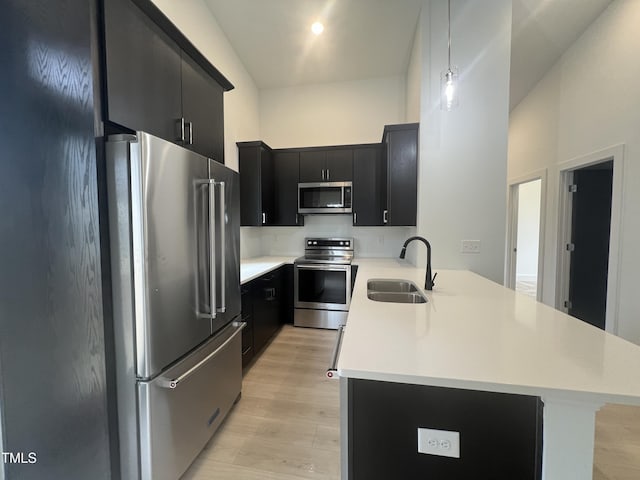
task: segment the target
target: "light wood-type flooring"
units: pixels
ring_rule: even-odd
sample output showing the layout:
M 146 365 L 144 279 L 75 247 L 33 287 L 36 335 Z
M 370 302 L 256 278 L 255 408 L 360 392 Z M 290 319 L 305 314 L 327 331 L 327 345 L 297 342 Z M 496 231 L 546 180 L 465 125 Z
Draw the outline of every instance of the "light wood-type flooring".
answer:
M 305 479 L 336 480 L 340 479 L 339 440 L 339 382 L 327 379 L 324 374 L 330 359 L 336 336 L 335 331 L 298 328 L 287 325 L 279 332 L 274 340 L 245 374 L 241 399 L 232 411 L 218 432 L 184 475 L 182 480 L 296 480 Z M 595 459 L 593 480 L 640 480 L 640 408 L 607 404 L 597 413 Z

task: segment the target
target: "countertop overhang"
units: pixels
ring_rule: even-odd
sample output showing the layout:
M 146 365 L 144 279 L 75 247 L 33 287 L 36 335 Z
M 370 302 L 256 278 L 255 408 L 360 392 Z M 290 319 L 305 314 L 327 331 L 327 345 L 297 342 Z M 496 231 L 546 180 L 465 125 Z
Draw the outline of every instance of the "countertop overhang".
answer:
M 338 364 L 338 374 L 344 377 L 540 396 L 566 400 L 640 404 L 640 347 L 469 271 L 433 269 L 439 273 L 433 291 L 424 292 L 424 268 L 415 268 L 404 260 L 388 259 L 355 259 L 359 267 Z M 372 278 L 395 278 L 413 280 L 427 296 L 428 302 L 424 304 L 402 304 L 377 302 L 367 298 L 367 280 Z

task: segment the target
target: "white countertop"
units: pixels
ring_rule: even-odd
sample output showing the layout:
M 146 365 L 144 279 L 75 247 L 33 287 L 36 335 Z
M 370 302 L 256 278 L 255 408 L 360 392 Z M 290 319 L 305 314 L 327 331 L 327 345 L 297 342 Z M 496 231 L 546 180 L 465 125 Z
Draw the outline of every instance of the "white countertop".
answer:
M 278 256 L 264 256 L 245 259 L 241 259 L 240 270 L 240 276 L 241 284 L 247 283 L 254 279 L 259 277 L 266 273 L 276 269 L 285 264 L 292 263 L 298 257 Z
M 425 268 L 415 268 L 402 260 L 388 259 L 356 259 L 359 268 L 338 363 L 338 373 L 345 377 L 553 397 L 567 400 L 640 404 L 640 347 L 589 325 L 532 299 L 468 271 L 438 270 L 434 291 L 426 292 L 427 304 L 403 304 L 375 302 L 367 298 L 367 280 L 373 278 L 393 278 L 413 280 L 422 290 L 425 277 Z

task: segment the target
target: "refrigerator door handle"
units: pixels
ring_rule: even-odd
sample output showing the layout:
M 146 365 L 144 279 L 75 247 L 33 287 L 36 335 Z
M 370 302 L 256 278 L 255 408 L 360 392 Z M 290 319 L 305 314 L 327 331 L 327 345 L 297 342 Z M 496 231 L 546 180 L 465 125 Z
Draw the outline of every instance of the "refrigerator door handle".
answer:
M 199 301 L 197 293 L 199 289 L 196 289 L 196 310 L 198 318 L 202 318 L 210 320 L 216 318 L 216 286 L 215 263 L 215 236 L 216 232 L 215 221 L 215 209 L 216 205 L 214 192 L 215 182 L 213 179 L 196 180 L 196 185 L 203 185 L 207 187 L 208 191 L 208 219 L 209 241 L 209 284 L 210 306 L 210 312 L 200 312 L 199 307 Z
M 220 195 L 220 225 L 221 247 L 221 276 L 220 280 L 221 286 L 221 304 L 217 311 L 221 313 L 226 313 L 226 279 L 225 275 L 226 269 L 226 212 L 226 191 L 225 182 L 221 181 L 216 183 L 219 185 Z
M 211 311 L 211 319 L 215 319 L 217 311 L 216 292 L 216 236 L 215 213 L 216 204 L 215 197 L 215 181 L 212 179 L 208 179 L 209 187 L 209 224 L 210 246 L 210 253 L 209 258 L 210 262 L 209 269 L 209 276 Z
M 195 373 L 198 369 L 220 353 L 246 326 L 247 322 L 233 322 L 231 325 L 237 329 L 214 351 L 185 372 L 174 379 L 159 378 L 158 385 L 164 388 L 173 389 L 177 388 L 181 382 L 185 381 L 190 376 Z

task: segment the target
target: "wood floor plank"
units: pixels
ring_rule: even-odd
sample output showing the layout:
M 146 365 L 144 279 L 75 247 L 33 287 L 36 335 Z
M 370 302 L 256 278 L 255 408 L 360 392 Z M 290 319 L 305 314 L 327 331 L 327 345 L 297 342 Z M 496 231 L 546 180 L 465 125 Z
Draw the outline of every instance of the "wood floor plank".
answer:
M 282 328 L 277 336 L 245 373 L 242 396 L 217 433 L 185 474 L 182 480 L 338 480 L 340 460 L 339 423 L 339 382 L 327 379 L 325 373 L 336 337 L 335 331 L 299 328 L 287 325 Z M 596 423 L 593 480 L 640 480 L 640 408 L 617 405 L 606 405 L 596 414 Z

